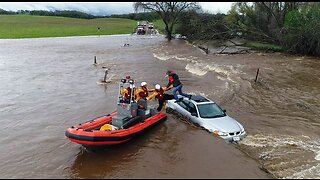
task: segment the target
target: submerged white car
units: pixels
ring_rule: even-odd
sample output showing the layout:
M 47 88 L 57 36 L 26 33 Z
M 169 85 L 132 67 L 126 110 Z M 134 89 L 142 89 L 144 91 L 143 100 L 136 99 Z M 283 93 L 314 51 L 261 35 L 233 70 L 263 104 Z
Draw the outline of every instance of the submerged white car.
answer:
M 226 110 L 222 110 L 216 103 L 205 97 L 197 95 L 198 96 L 192 96 L 190 100 L 180 95 L 177 96 L 183 100 L 176 102 L 175 103 L 176 99 L 168 100 L 166 105 L 167 111 L 173 110 L 179 113 L 188 119 L 196 125 L 201 127 L 205 129 L 211 133 L 224 139 L 231 142 L 235 141 L 236 142 L 242 139 L 246 136 L 246 133 L 243 126 L 237 121 L 226 114 Z

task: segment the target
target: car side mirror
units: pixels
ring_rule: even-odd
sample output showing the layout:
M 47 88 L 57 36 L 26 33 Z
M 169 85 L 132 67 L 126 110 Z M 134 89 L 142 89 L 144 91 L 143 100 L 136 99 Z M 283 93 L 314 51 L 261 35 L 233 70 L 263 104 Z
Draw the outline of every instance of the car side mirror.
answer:
M 222 109 L 224 110 L 222 111 L 226 113 L 226 109 Z
M 198 117 L 197 113 L 195 112 L 191 113 L 192 116 Z

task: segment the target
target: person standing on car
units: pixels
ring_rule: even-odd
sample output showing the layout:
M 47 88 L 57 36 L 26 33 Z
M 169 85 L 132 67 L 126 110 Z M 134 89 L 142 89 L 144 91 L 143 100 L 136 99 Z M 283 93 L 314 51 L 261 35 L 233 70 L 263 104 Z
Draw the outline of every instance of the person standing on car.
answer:
M 174 98 L 177 100 L 174 102 L 178 102 L 182 100 L 183 98 L 178 99 L 177 92 L 179 92 L 179 94 L 185 97 L 188 97 L 190 100 L 192 95 L 186 94 L 182 92 L 182 88 L 183 86 L 179 79 L 179 76 L 171 70 L 167 71 L 166 76 L 166 78 L 167 76 L 169 81 L 166 87 L 168 88 L 169 87 L 172 85 L 173 85 L 173 92 Z
M 153 94 L 147 97 L 147 100 L 150 100 L 155 97 L 158 100 L 159 104 L 158 108 L 156 109 L 159 111 L 161 111 L 164 104 L 166 100 L 169 100 L 174 99 L 173 95 L 164 93 L 166 91 L 172 88 L 172 86 L 168 87 L 169 88 L 163 87 L 162 87 L 158 84 L 155 85 L 155 90 Z

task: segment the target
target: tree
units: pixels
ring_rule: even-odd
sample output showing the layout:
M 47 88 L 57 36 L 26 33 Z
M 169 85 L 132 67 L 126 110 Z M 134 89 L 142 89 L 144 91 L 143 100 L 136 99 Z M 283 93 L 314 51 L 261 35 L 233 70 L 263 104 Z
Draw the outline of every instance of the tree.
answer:
M 283 37 L 282 30 L 283 32 L 284 21 L 286 16 L 290 11 L 297 10 L 301 5 L 306 4 L 301 2 L 250 2 L 252 3 L 244 2 L 238 2 L 233 4 L 228 16 L 228 23 L 232 24 L 233 28 L 238 29 L 244 36 L 246 38 L 265 41 L 279 44 L 283 43 Z
M 320 25 L 320 3 L 317 2 L 308 6 L 303 9 L 290 12 L 286 17 L 284 27 L 285 31 L 284 36 L 286 41 L 285 46 L 289 52 L 293 52 L 311 55 L 320 57 L 320 31 L 319 33 Z
M 140 10 L 155 12 L 160 15 L 165 25 L 165 28 L 166 36 L 168 39 L 168 41 L 171 41 L 172 37 L 173 28 L 174 26 L 177 22 L 178 18 L 182 11 L 194 9 L 200 9 L 200 5 L 196 2 L 135 2 L 133 5 L 136 12 Z
M 216 14 L 203 13 L 199 13 L 192 11 L 188 11 L 190 12 L 184 12 L 180 18 L 179 19 L 179 25 L 176 31 L 182 35 L 187 36 L 189 40 L 200 40 L 204 41 L 219 40 L 226 40 L 232 38 L 231 34 L 232 32 L 227 26 L 226 20 L 225 19 L 226 15 L 218 13 Z

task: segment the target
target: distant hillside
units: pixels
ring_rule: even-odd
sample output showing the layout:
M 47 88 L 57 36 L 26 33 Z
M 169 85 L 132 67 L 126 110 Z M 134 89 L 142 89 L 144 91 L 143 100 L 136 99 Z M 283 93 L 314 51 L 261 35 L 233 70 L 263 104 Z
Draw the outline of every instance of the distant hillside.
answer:
M 85 19 L 80 19 L 63 17 L 47 16 L 18 15 L 0 15 L 0 39 L 15 38 L 27 38 L 50 37 L 79 36 L 94 35 L 101 35 L 124 34 L 129 34 L 133 32 L 137 24 L 137 21 L 128 19 L 118 18 L 107 18 Z

